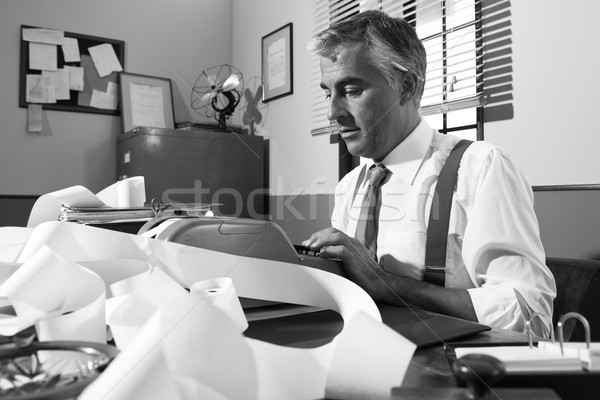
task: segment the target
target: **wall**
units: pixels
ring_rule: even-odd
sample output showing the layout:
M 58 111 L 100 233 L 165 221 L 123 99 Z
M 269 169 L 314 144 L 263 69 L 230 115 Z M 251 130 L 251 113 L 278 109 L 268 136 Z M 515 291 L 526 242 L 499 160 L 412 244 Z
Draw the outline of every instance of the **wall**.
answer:
M 26 133 L 27 109 L 18 107 L 20 38 L 20 25 L 24 24 L 125 41 L 125 72 L 164 77 L 172 79 L 176 122 L 188 121 L 192 118 L 199 119 L 189 108 L 190 90 L 201 71 L 212 65 L 231 62 L 231 0 L 169 0 L 129 0 L 125 2 L 116 0 L 14 0 L 0 2 L 0 117 L 0 195 L 37 195 L 75 185 L 83 185 L 94 191 L 98 191 L 116 181 L 116 140 L 122 130 L 120 117 L 95 114 L 58 111 L 43 111 L 44 131 L 38 134 Z
M 0 2 L 0 141 L 0 194 L 39 194 L 77 184 L 98 190 L 113 182 L 116 175 L 116 139 L 121 131 L 120 117 L 53 111 L 44 112 L 45 131 L 36 135 L 26 133 L 26 110 L 18 107 L 19 26 L 26 24 L 126 40 L 126 71 L 173 78 L 176 120 L 183 121 L 197 117 L 189 108 L 189 91 L 202 69 L 218 64 L 230 62 L 242 70 L 248 83 L 260 75 L 261 37 L 289 22 L 294 23 L 294 94 L 268 103 L 260 134 L 270 141 L 270 178 L 272 215 L 297 243 L 312 231 L 327 226 L 331 207 L 331 193 L 337 180 L 337 147 L 326 137 L 310 137 L 308 119 L 310 57 L 304 48 L 311 31 L 311 2 L 306 0 L 181 0 L 163 1 L 131 0 L 124 2 L 113 0 L 14 0 Z M 598 56 L 595 46 L 600 33 L 590 27 L 600 7 L 595 0 L 580 1 L 570 10 L 557 0 L 511 1 L 514 117 L 506 121 L 485 123 L 485 138 L 509 150 L 519 161 L 534 185 L 599 183 L 600 158 L 594 155 L 600 143 L 600 135 L 595 134 L 595 98 L 600 78 L 595 72 Z M 587 256 L 593 252 L 593 238 L 600 236 L 600 222 L 596 217 L 597 193 L 584 191 L 570 194 L 563 192 L 536 192 L 536 207 L 547 252 L 554 256 Z M 232 122 L 241 125 L 241 109 Z
M 532 185 L 600 185 L 600 158 L 597 154 L 600 143 L 596 118 L 598 105 L 596 94 L 600 89 L 600 76 L 597 72 L 600 54 L 597 50 L 600 32 L 593 28 L 596 24 L 596 17 L 600 11 L 600 3 L 594 0 L 581 0 L 572 7 L 565 7 L 563 2 L 556 0 L 536 0 L 522 1 L 512 0 L 511 4 L 513 80 L 512 85 L 514 115 L 512 119 L 484 124 L 484 138 L 505 148 L 519 161 Z M 600 192 L 600 188 L 594 190 L 535 190 L 535 209 L 539 220 L 541 237 L 547 256 L 569 258 L 597 258 L 600 254 L 600 214 L 598 210 Z
M 540 234 L 547 256 L 561 258 L 571 258 L 600 259 L 600 214 L 597 209 L 600 202 L 600 188 L 593 190 L 534 190 L 535 209 L 540 227 Z
M 271 168 L 270 181 L 271 193 L 275 195 L 310 194 L 331 192 L 337 182 L 337 145 L 330 145 L 328 136 L 311 137 L 309 121 L 309 78 L 311 57 L 305 48 L 311 34 L 311 1 L 283 0 L 233 0 L 233 63 L 242 70 L 248 80 L 261 74 L 261 38 L 271 32 L 290 22 L 293 22 L 293 60 L 294 94 L 267 103 L 268 107 L 265 111 L 264 124 L 259 133 L 270 141 L 270 162 Z
M 596 95 L 600 90 L 600 76 L 597 72 L 600 61 L 600 53 L 597 49 L 600 38 L 600 31 L 594 28 L 597 24 L 597 16 L 600 12 L 600 2 L 593 0 L 581 0 L 570 6 L 559 0 L 535 0 L 521 1 L 511 0 L 514 118 L 506 121 L 485 124 L 484 134 L 485 139 L 504 147 L 520 162 L 533 185 L 600 184 L 600 158 L 597 154 L 600 147 L 600 138 L 597 117 L 598 102 Z
M 594 50 L 600 38 L 600 31 L 592 28 L 600 11 L 600 2 L 593 0 L 580 0 L 575 7 L 566 7 L 560 0 L 547 0 L 509 1 L 510 5 L 512 62 L 512 87 L 514 115 L 510 120 L 486 123 L 484 130 L 485 139 L 504 147 L 520 162 L 533 185 L 600 184 L 600 158 L 595 154 L 600 146 L 600 135 L 595 134 L 597 123 L 590 117 L 595 115 L 597 104 L 594 94 L 600 91 L 600 75 L 595 72 L 600 61 L 600 53 Z M 326 182 L 318 186 L 329 192 L 338 178 L 332 173 L 337 169 L 337 152 L 334 145 L 329 145 L 326 138 L 310 138 L 308 132 L 308 77 L 310 57 L 303 48 L 310 35 L 311 1 L 277 0 L 233 0 L 233 60 L 248 75 L 260 75 L 260 37 L 288 22 L 294 22 L 294 56 L 295 94 L 270 103 L 263 134 L 271 138 L 272 154 L 271 188 L 284 195 L 303 189 L 310 193 L 319 192 L 314 187 L 313 180 L 321 178 Z
M 595 154 L 600 145 L 600 135 L 595 134 L 597 122 L 589 117 L 596 115 L 595 93 L 600 90 L 600 76 L 596 72 L 600 54 L 595 50 L 600 34 L 599 30 L 591 29 L 600 10 L 600 3 L 594 0 L 579 1 L 575 7 L 566 7 L 558 0 L 514 1 L 510 2 L 511 21 L 513 118 L 505 121 L 485 123 L 485 139 L 504 147 L 519 161 L 533 185 L 586 184 L 600 184 L 600 158 Z M 337 149 L 324 137 L 309 137 L 308 114 L 308 75 L 310 59 L 302 47 L 310 35 L 310 1 L 233 0 L 233 60 L 248 74 L 260 74 L 260 37 L 290 21 L 294 23 L 294 56 L 295 94 L 269 103 L 268 117 L 262 134 L 271 138 L 271 183 L 272 195 L 270 205 L 273 219 L 283 227 L 294 242 L 300 241 L 313 231 L 327 226 L 333 199 L 321 193 L 330 193 L 337 179 Z M 535 193 L 536 211 L 540 220 L 541 235 L 548 254 L 557 257 L 590 257 L 594 255 L 596 238 L 600 237 L 600 220 L 596 219 L 597 191 L 545 191 Z
M 331 207 L 330 196 L 338 180 L 338 145 L 330 144 L 327 136 L 311 137 L 309 120 L 310 90 L 309 78 L 311 57 L 305 47 L 311 35 L 311 1 L 285 0 L 233 0 L 233 64 L 242 70 L 247 82 L 261 75 L 261 38 L 288 23 L 293 22 L 293 56 L 294 94 L 263 104 L 264 121 L 258 133 L 268 139 L 270 146 L 270 207 L 272 220 L 282 226 L 294 243 L 298 243 L 314 231 L 328 226 Z M 237 114 L 238 122 L 241 124 L 241 115 Z

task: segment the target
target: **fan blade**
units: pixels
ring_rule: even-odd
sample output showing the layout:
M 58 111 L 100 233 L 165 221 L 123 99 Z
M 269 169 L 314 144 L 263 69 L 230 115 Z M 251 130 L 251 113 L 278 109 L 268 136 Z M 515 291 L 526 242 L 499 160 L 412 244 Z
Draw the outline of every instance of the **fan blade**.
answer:
M 210 103 L 216 94 L 216 92 L 212 91 L 210 91 L 201 96 L 201 100 L 205 103 L 207 104 Z
M 257 102 L 262 99 L 263 89 L 263 84 L 259 85 L 256 91 L 255 98 L 255 102 Z
M 228 91 L 237 88 L 239 85 L 240 81 L 238 76 L 234 74 L 232 74 L 227 78 L 222 87 L 223 92 L 224 91 Z
M 217 106 L 219 109 L 223 109 L 228 105 L 229 101 L 227 97 L 220 93 L 217 96 Z

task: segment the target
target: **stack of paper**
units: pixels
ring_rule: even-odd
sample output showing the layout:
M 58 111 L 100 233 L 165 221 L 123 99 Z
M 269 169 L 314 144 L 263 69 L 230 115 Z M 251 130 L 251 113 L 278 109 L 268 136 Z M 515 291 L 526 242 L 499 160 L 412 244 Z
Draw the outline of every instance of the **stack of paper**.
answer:
M 149 207 L 121 207 L 117 208 L 113 207 L 92 207 L 88 208 L 68 207 L 62 206 L 58 219 L 60 221 L 87 223 L 106 223 L 128 221 L 147 221 L 155 216 L 154 211 Z
M 563 344 L 563 348 L 565 352 L 576 351 L 582 363 L 583 368 L 589 371 L 600 371 L 600 343 L 591 343 L 588 349 L 587 343 L 579 342 L 568 342 Z M 560 353 L 560 344 L 558 343 L 543 342 L 539 344 L 539 347 L 549 351 Z
M 149 207 L 85 207 L 81 208 L 75 207 L 66 207 L 62 206 L 58 219 L 60 221 L 77 222 L 91 224 L 101 224 L 122 222 L 147 221 L 157 216 L 156 211 Z M 211 210 L 211 205 L 195 204 L 179 204 L 161 211 L 161 216 L 167 216 L 204 215 Z
M 561 371 L 582 371 L 582 362 L 576 349 L 570 348 L 565 348 L 564 356 L 560 354 L 560 348 L 558 352 L 538 347 L 518 346 L 492 346 L 490 347 L 464 347 L 455 349 L 456 357 L 459 358 L 468 354 L 485 354 L 497 358 L 505 364 L 506 372 L 538 372 Z
M 148 221 L 156 217 L 159 210 L 162 216 L 191 215 L 204 215 L 211 210 L 213 205 L 180 203 L 170 205 L 160 204 L 155 211 L 153 207 L 145 205 L 144 177 L 131 177 L 116 183 L 95 194 L 85 187 L 77 185 L 40 196 L 34 205 L 30 214 L 27 227 L 34 227 L 44 222 L 55 221 L 61 221 L 76 222 L 88 224 L 101 224 L 140 221 Z
M 78 185 L 63 189 L 40 196 L 36 201 L 31 211 L 27 226 L 34 227 L 44 222 L 64 220 L 71 220 L 65 217 L 65 213 L 70 209 L 91 209 L 117 207 L 133 207 L 140 208 L 144 207 L 145 200 L 144 177 L 132 177 L 116 183 L 102 190 L 96 195 L 86 188 L 82 186 Z

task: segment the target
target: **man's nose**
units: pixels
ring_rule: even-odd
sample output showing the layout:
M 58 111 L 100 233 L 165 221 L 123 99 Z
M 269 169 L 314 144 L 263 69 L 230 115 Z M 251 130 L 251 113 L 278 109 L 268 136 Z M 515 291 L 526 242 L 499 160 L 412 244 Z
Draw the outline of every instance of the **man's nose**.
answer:
M 329 100 L 329 104 L 327 118 L 331 121 L 335 121 L 342 117 L 346 116 L 347 112 L 344 101 L 341 97 L 336 95 L 332 93 Z

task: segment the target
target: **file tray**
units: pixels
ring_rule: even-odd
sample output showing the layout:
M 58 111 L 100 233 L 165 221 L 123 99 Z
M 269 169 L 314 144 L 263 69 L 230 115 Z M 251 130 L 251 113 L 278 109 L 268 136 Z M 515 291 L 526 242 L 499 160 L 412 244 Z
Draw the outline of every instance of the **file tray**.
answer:
M 600 371 L 588 371 L 581 369 L 582 370 L 560 371 L 505 371 L 503 376 L 500 380 L 493 384 L 492 390 L 499 388 L 523 389 L 536 388 L 548 388 L 554 390 L 557 395 L 563 400 L 594 400 L 598 398 L 598 382 L 600 382 Z M 457 360 L 453 347 L 447 345 L 446 350 L 446 354 L 450 367 Z M 456 382 L 459 387 L 466 387 L 466 384 L 456 377 Z M 524 342 L 522 346 L 524 351 L 528 348 Z M 504 347 L 507 344 L 499 344 L 500 348 Z
M 590 349 L 590 327 L 586 317 L 573 311 L 560 316 L 557 327 L 559 342 L 554 341 L 554 330 L 551 330 L 551 342 L 539 342 L 537 347 L 533 347 L 531 321 L 537 317 L 545 317 L 550 320 L 549 316 L 539 313 L 534 313 L 527 321 L 527 329 L 529 340 L 529 347 L 505 347 L 499 352 L 494 352 L 496 358 L 503 363 L 505 370 L 502 378 L 493 386 L 509 388 L 551 388 L 564 400 L 576 400 L 597 399 L 600 379 L 600 370 L 597 365 L 597 360 Z M 570 343 L 564 341 L 563 332 L 564 323 L 571 318 L 578 319 L 583 324 L 587 343 Z M 447 349 L 446 354 L 451 365 L 455 362 L 459 352 L 455 349 Z M 475 355 L 478 351 L 484 354 L 488 351 L 485 347 L 473 348 Z M 590 358 L 582 357 L 583 352 L 587 348 Z

